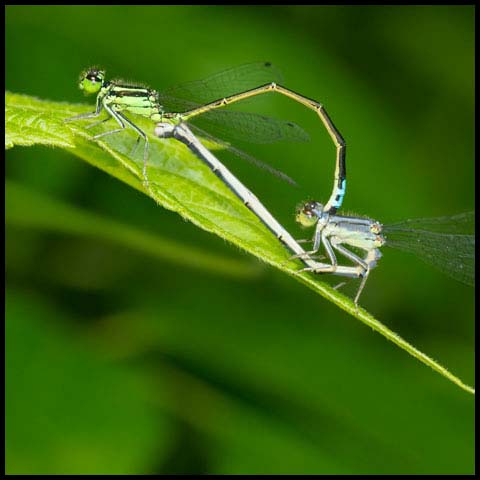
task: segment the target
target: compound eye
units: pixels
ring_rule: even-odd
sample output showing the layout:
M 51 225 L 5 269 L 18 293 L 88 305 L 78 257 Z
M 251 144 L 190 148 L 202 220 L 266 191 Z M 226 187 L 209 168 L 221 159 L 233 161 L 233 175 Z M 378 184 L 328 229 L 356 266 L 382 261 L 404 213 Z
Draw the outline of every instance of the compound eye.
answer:
M 314 225 L 318 219 L 314 211 L 316 204 L 315 202 L 306 202 L 298 211 L 296 217 L 296 221 L 300 224 L 305 227 L 309 227 Z
M 87 73 L 86 79 L 92 82 L 100 82 L 101 80 L 100 75 L 99 77 L 98 73 L 89 73 L 88 75 Z
M 307 203 L 304 209 L 305 214 L 307 214 L 311 216 L 314 214 L 314 209 L 316 208 L 316 204 L 313 202 Z
M 97 93 L 101 89 L 105 76 L 105 72 L 97 69 L 90 69 L 80 76 L 79 88 L 87 94 Z

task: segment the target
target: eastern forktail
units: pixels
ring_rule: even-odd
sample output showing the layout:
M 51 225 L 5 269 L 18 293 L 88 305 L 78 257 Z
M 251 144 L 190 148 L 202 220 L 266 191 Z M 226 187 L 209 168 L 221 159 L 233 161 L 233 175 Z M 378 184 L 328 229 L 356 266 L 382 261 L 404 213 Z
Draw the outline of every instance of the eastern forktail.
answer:
M 330 263 L 328 267 L 307 266 L 304 270 L 316 273 L 328 273 L 362 279 L 354 301 L 356 306 L 370 272 L 376 265 L 381 256 L 379 248 L 385 245 L 415 254 L 424 261 L 434 266 L 453 278 L 469 285 L 474 285 L 475 281 L 474 263 L 475 259 L 474 211 L 445 217 L 406 220 L 395 224 L 383 225 L 376 221 L 367 218 L 333 215 L 318 202 L 313 201 L 303 204 L 297 213 L 296 221 L 306 227 L 316 226 L 313 238 L 313 249 L 305 254 L 314 259 L 322 244 Z M 334 250 L 350 260 L 355 266 L 343 266 L 340 270 Z M 351 247 L 364 251 L 366 256 L 360 256 L 350 250 Z
M 204 124 L 207 128 L 215 126 L 228 133 L 232 138 L 241 139 L 256 143 L 266 143 L 282 140 L 291 140 L 302 141 L 308 139 L 308 135 L 297 125 L 289 121 L 282 121 L 251 113 L 224 111 L 216 111 L 218 109 L 246 99 L 271 92 L 275 92 L 288 97 L 316 112 L 325 126 L 337 149 L 334 186 L 333 192 L 327 204 L 333 211 L 340 207 L 345 191 L 345 143 L 322 105 L 278 84 L 282 80 L 279 72 L 270 62 L 261 62 L 241 66 L 218 73 L 204 80 L 196 81 L 168 89 L 161 93 L 143 86 L 123 82 L 119 80 L 106 81 L 104 70 L 92 67 L 80 75 L 79 87 L 87 94 L 97 94 L 95 112 L 78 115 L 65 121 L 72 121 L 98 117 L 104 109 L 109 116 L 86 127 L 91 128 L 113 118 L 118 124 L 118 128 L 94 135 L 94 139 L 121 132 L 128 127 L 135 131 L 138 135 L 134 151 L 143 137 L 145 141 L 142 174 L 145 183 L 148 187 L 147 166 L 149 145 L 148 134 L 124 114 L 133 114 L 148 118 L 155 122 L 170 122 L 177 125 L 183 122 L 194 122 L 193 129 Z
M 312 259 L 299 244 L 280 224 L 269 212 L 255 195 L 236 178 L 200 141 L 191 131 L 186 124 L 173 125 L 169 123 L 159 123 L 155 129 L 155 135 L 161 138 L 168 138 L 172 137 L 183 143 L 219 177 L 244 204 L 248 208 L 252 211 L 273 234 L 293 253 L 308 267 L 313 270 L 331 267 L 327 264 L 323 264 Z M 351 271 L 351 267 L 347 267 L 337 266 L 336 272 L 340 275 L 348 275 Z

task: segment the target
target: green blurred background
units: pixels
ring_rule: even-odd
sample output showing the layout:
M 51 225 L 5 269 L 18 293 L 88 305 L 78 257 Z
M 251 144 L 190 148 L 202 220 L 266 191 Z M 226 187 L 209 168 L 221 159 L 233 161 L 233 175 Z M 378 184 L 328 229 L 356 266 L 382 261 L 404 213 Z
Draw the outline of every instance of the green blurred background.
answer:
M 7 220 L 6 252 L 7 278 L 6 460 L 8 473 L 195 473 L 472 474 L 474 470 L 474 398 L 302 285 L 156 205 L 145 196 L 63 151 L 38 147 L 6 151 L 6 177 L 17 192 L 41 194 L 71 206 L 215 255 L 241 260 L 251 274 L 217 273 L 150 256 L 105 240 L 47 231 Z M 236 65 L 268 59 L 282 69 L 287 86 L 323 103 L 348 143 L 346 210 L 369 215 L 385 223 L 406 218 L 448 215 L 474 209 L 474 7 L 444 7 L 232 7 L 220 6 L 76 7 L 10 6 L 6 8 L 6 88 L 11 91 L 58 101 L 87 102 L 75 85 L 80 70 L 92 64 L 103 65 L 112 76 L 144 82 L 157 89 L 196 79 Z M 371 275 L 361 303 L 381 321 L 472 385 L 474 381 L 474 291 L 405 254 L 387 249 L 379 267 Z M 301 187 L 291 187 L 255 168 L 233 160 L 227 163 L 297 238 L 306 235 L 294 225 L 294 204 L 312 197 L 325 198 L 331 189 L 335 148 L 315 115 L 280 97 L 273 95 L 249 102 L 248 110 L 296 121 L 312 135 L 311 143 L 240 147 L 295 178 Z M 344 290 L 352 296 L 356 286 L 353 282 Z M 24 198 L 25 209 L 37 207 Z

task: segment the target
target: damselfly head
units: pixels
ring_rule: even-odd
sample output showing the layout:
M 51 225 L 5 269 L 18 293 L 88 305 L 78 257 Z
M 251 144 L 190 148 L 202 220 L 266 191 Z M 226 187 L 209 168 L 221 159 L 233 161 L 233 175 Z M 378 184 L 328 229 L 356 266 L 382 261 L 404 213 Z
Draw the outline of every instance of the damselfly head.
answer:
M 296 222 L 305 227 L 312 227 L 316 223 L 323 212 L 323 206 L 321 203 L 314 201 L 310 201 L 300 205 L 297 209 L 296 216 Z
M 105 71 L 95 67 L 91 67 L 81 73 L 79 80 L 79 88 L 84 91 L 86 95 L 95 94 L 99 92 L 104 82 L 105 78 Z

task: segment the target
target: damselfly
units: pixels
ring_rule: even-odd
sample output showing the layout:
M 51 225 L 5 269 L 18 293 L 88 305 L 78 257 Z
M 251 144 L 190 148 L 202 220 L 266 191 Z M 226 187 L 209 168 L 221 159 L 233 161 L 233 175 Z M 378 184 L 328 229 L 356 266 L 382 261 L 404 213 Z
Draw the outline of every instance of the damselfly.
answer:
M 258 143 L 266 143 L 282 140 L 305 141 L 309 136 L 298 126 L 292 122 L 277 120 L 256 114 L 217 110 L 228 105 L 270 92 L 275 92 L 290 98 L 317 113 L 325 126 L 337 149 L 334 187 L 333 192 L 327 204 L 333 211 L 340 207 L 345 191 L 345 143 L 321 104 L 280 85 L 281 76 L 278 70 L 270 62 L 260 62 L 241 66 L 218 73 L 204 80 L 196 81 L 168 89 L 161 93 L 143 86 L 128 83 L 118 80 L 106 81 L 105 71 L 98 68 L 90 68 L 80 75 L 79 87 L 87 94 L 97 94 L 95 112 L 78 115 L 65 120 L 72 121 L 98 117 L 104 109 L 108 115 L 105 119 L 89 124 L 88 129 L 114 118 L 119 127 L 91 137 L 97 139 L 121 132 L 128 128 L 136 132 L 138 136 L 133 151 L 137 148 L 140 140 L 145 139 L 142 174 L 145 183 L 148 187 L 147 167 L 149 146 L 148 134 L 126 115 L 132 114 L 148 118 L 155 122 L 170 122 L 177 125 L 183 122 L 193 122 L 192 128 L 197 128 L 203 125 L 207 128 L 218 127 L 222 130 L 224 137 L 227 133 L 233 138 Z
M 381 256 L 380 248 L 385 245 L 415 254 L 424 261 L 436 267 L 453 278 L 469 285 L 475 285 L 474 266 L 475 254 L 474 211 L 446 217 L 415 219 L 388 225 L 383 225 L 376 221 L 367 218 L 333 215 L 319 202 L 313 201 L 304 204 L 297 210 L 296 221 L 307 228 L 315 225 L 312 250 L 302 256 L 309 256 L 313 259 L 323 245 L 327 257 L 330 263 L 327 267 L 308 266 L 302 270 L 317 273 L 326 273 L 362 279 L 354 301 L 356 306 L 370 272 L 376 265 Z M 334 250 L 352 262 L 354 266 L 343 266 L 340 270 Z M 365 252 L 364 257 L 353 252 L 351 248 Z M 301 253 L 295 257 L 302 257 Z
M 252 211 L 277 238 L 309 268 L 313 270 L 331 267 L 327 264 L 323 264 L 312 259 L 299 244 L 280 224 L 270 213 L 253 193 L 246 187 L 228 170 L 226 166 L 215 157 L 200 141 L 191 131 L 185 123 L 174 125 L 170 123 L 159 123 L 155 129 L 155 134 L 160 138 L 168 138 L 172 137 L 183 143 L 219 177 L 244 204 L 248 208 Z M 348 275 L 351 271 L 351 267 L 336 266 L 336 272 L 340 275 Z

